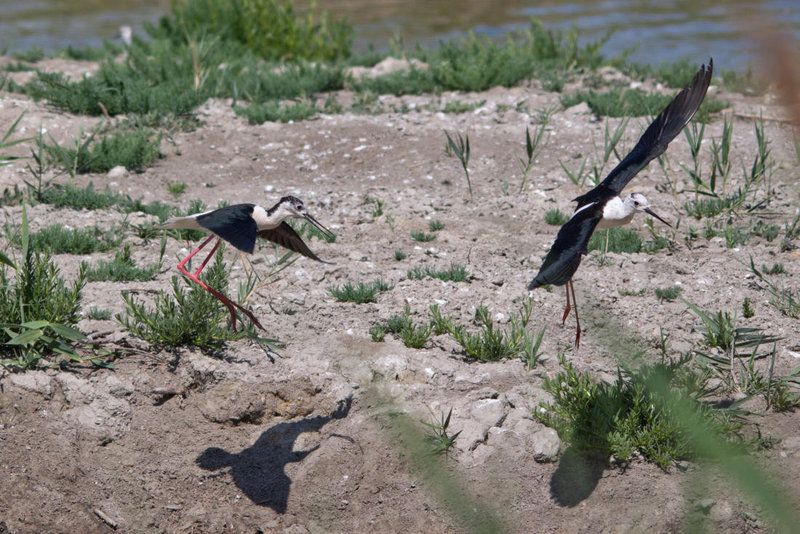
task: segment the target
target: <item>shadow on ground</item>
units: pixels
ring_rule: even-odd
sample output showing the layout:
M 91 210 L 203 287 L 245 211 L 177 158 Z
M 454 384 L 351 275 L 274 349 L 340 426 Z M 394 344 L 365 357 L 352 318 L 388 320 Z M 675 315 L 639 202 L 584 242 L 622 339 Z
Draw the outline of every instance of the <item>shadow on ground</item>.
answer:
M 561 506 L 574 507 L 591 495 L 608 464 L 607 460 L 596 455 L 580 453 L 570 446 L 560 459 L 558 467 L 551 477 L 550 485 L 552 498 Z
M 318 431 L 331 420 L 344 418 L 348 415 L 353 399 L 349 398 L 340 402 L 335 411 L 329 416 L 319 416 L 301 419 L 297 421 L 277 424 L 264 432 L 254 444 L 238 453 L 231 453 L 216 447 L 207 448 L 195 461 L 203 469 L 213 471 L 228 467 L 235 483 L 251 501 L 258 505 L 269 507 L 279 513 L 285 513 L 292 481 L 285 472 L 285 465 L 300 461 L 317 449 L 319 445 L 304 451 L 293 451 L 295 441 L 301 433 Z

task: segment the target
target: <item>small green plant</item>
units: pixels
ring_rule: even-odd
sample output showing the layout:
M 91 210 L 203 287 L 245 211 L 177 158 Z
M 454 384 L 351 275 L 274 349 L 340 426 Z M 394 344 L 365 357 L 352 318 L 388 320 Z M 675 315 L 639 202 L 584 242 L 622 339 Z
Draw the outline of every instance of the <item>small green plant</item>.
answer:
M 369 283 L 360 282 L 357 285 L 347 282 L 341 286 L 329 287 L 328 289 L 332 296 L 339 302 L 352 302 L 360 304 L 364 303 L 375 302 L 378 291 L 389 291 L 392 287 L 379 279 Z
M 769 302 L 785 315 L 794 318 L 800 318 L 800 299 L 797 298 L 792 291 L 784 287 L 780 287 L 766 277 L 765 273 L 760 272 L 755 266 L 751 255 L 750 260 L 750 266 L 751 270 L 762 282 L 766 283 L 766 289 L 774 298 Z
M 112 317 L 112 311 L 105 309 L 100 309 L 96 307 L 92 307 L 86 312 L 86 317 L 93 320 L 110 320 Z
M 677 360 L 645 365 L 636 370 L 619 368 L 616 383 L 593 382 L 587 373 L 578 373 L 563 355 L 559 353 L 559 359 L 564 371 L 551 378 L 545 378 L 543 388 L 554 396 L 553 402 L 541 404 L 541 410 L 535 410 L 533 414 L 545 424 L 556 429 L 562 439 L 582 454 L 593 453 L 607 459 L 610 454 L 623 463 L 636 452 L 665 469 L 676 460 L 693 458 L 699 454 L 694 448 L 694 433 L 703 432 L 727 439 L 735 435 L 741 425 L 733 419 L 732 411 L 714 408 L 701 400 L 712 392 L 707 378 L 688 367 L 692 357 L 684 357 Z M 673 402 L 686 403 L 700 427 L 689 427 L 676 413 Z
M 606 249 L 606 238 L 608 244 L 607 251 L 617 253 L 637 253 L 642 251 L 643 243 L 642 239 L 636 231 L 628 228 L 620 227 L 614 227 L 602 232 L 595 232 L 590 239 L 588 246 L 589 251 L 597 250 L 602 251 Z
M 569 220 L 569 216 L 561 212 L 558 208 L 554 208 L 549 210 L 545 213 L 544 220 L 546 224 L 556 226 L 560 226 L 564 224 Z
M 386 326 L 381 324 L 372 326 L 369 330 L 369 333 L 373 342 L 380 342 L 384 341 L 385 336 L 386 332 Z
M 526 365 L 529 370 L 534 369 L 541 357 L 540 349 L 547 326 L 543 326 L 537 334 L 535 338 L 530 334 L 526 332 L 522 345 L 522 351 L 521 356 Z
M 21 143 L 26 142 L 31 138 L 24 138 L 9 140 L 9 139 L 14 133 L 24 114 L 23 112 L 9 127 L 0 139 L 0 151 L 4 151 L 6 149 Z M 10 165 L 22 157 L 0 153 L 0 166 Z
M 527 184 L 528 177 L 536 161 L 540 145 L 544 136 L 549 120 L 556 109 L 548 109 L 539 114 L 539 125 L 532 139 L 528 126 L 526 129 L 525 138 L 526 156 L 527 160 L 519 159 L 522 166 L 522 179 L 520 185 L 519 191 L 522 192 Z
M 433 454 L 443 454 L 447 455 L 461 432 L 461 430 L 451 435 L 448 432 L 450 422 L 452 413 L 452 407 L 446 416 L 442 415 L 439 422 L 436 421 L 429 423 L 423 421 L 423 424 L 430 430 L 424 439 L 431 445 Z
M 440 221 L 441 220 L 436 219 L 429 222 L 429 228 L 431 232 L 434 232 L 439 231 L 445 228 L 445 224 Z
M 52 254 L 70 254 L 83 255 L 98 252 L 104 252 L 118 246 L 123 237 L 117 228 L 105 231 L 96 226 L 80 229 L 68 229 L 57 223 L 30 235 L 30 245 L 31 249 Z M 13 243 L 19 244 L 20 235 L 16 234 L 11 239 Z
M 454 154 L 460 162 L 464 171 L 468 187 L 469 197 L 471 202 L 473 199 L 472 188 L 468 168 L 470 153 L 470 146 L 468 133 L 463 136 L 459 133 L 456 134 L 455 141 L 446 130 L 445 131 L 447 142 L 446 148 L 448 152 Z
M 444 281 L 461 282 L 468 281 L 468 273 L 464 265 L 452 263 L 447 271 L 438 271 L 430 267 L 420 268 L 422 267 L 416 267 L 408 271 L 407 275 L 409 280 L 420 280 L 428 277 L 438 279 Z
M 438 304 L 434 304 L 429 307 L 431 318 L 431 326 L 435 335 L 441 335 L 450 333 L 454 329 L 455 325 L 453 318 L 448 316 L 446 317 L 441 315 Z
M 385 325 L 378 325 L 385 331 L 399 337 L 406 347 L 413 348 L 422 348 L 430 339 L 433 326 L 429 324 L 420 326 L 415 326 L 410 316 L 410 307 L 406 304 L 403 315 L 394 314 L 389 319 Z
M 166 187 L 168 192 L 173 198 L 177 200 L 185 191 L 187 187 L 187 184 L 182 182 L 169 182 Z
M 172 276 L 172 296 L 161 290 L 155 298 L 153 309 L 138 300 L 133 291 L 123 291 L 122 296 L 126 306 L 125 314 L 116 314 L 116 319 L 136 336 L 155 344 L 166 346 L 194 346 L 205 349 L 217 348 L 227 341 L 248 337 L 248 332 L 236 333 L 220 324 L 229 314 L 227 308 L 211 294 L 193 282 L 182 277 Z M 222 249 L 215 254 L 215 260 L 202 273 L 199 279 L 212 288 L 225 295 L 228 285 L 228 271 L 224 265 Z M 184 284 L 189 284 L 189 289 L 184 288 Z
M 744 301 L 743 299 L 742 310 L 743 316 L 746 318 L 752 318 L 755 314 L 755 310 L 749 298 L 750 297 L 745 297 Z
M 83 262 L 83 266 L 86 271 L 87 280 L 91 282 L 100 281 L 112 281 L 116 282 L 125 281 L 142 281 L 152 279 L 160 267 L 160 263 L 155 263 L 143 268 L 137 267 L 135 261 L 131 258 L 130 244 L 125 244 L 122 250 L 116 253 L 113 261 L 100 260 L 95 267 L 89 266 L 88 262 Z
M 90 173 L 104 173 L 119 165 L 132 170 L 144 167 L 157 158 L 161 156 L 160 148 L 161 136 L 147 129 L 137 129 L 130 132 L 121 132 L 103 137 L 99 141 L 95 141 L 96 132 L 88 136 L 82 143 L 76 139 L 71 146 L 61 146 L 53 140 L 51 144 L 46 144 L 45 149 L 49 156 L 56 165 L 61 167 L 73 176 L 77 174 Z
M 785 266 L 781 263 L 775 263 L 770 267 L 765 266 L 767 265 L 762 265 L 762 271 L 766 274 L 771 275 L 782 274 L 786 274 Z
M 515 357 L 521 354 L 526 362 L 531 361 L 535 364 L 538 359 L 538 349 L 541 339 L 537 343 L 526 329 L 532 310 L 532 300 L 528 299 L 518 315 L 512 316 L 508 328 L 504 329 L 496 326 L 486 306 L 480 306 L 476 309 L 475 321 L 480 327 L 479 333 L 474 334 L 468 331 L 464 325 L 456 325 L 450 329 L 450 333 L 454 340 L 461 345 L 468 357 L 485 361 L 492 361 Z M 543 329 L 539 334 L 543 336 Z
M 643 296 L 646 292 L 646 288 L 642 288 L 638 290 L 635 290 L 622 288 L 618 290 L 619 296 Z
M 682 290 L 681 286 L 674 286 L 666 288 L 654 288 L 655 295 L 659 300 L 661 302 L 665 300 L 669 301 L 673 301 L 675 299 L 681 294 Z
M 319 110 L 315 106 L 313 102 L 301 101 L 285 104 L 277 100 L 274 100 L 263 103 L 252 103 L 246 106 L 235 106 L 234 110 L 236 114 L 247 118 L 250 124 L 259 125 L 265 122 L 278 122 L 285 123 L 307 119 L 318 114 Z
M 396 261 L 401 261 L 405 259 L 406 259 L 407 255 L 406 253 L 400 250 L 395 250 L 394 255 L 395 262 Z
M 377 218 L 381 216 L 384 212 L 383 208 L 384 208 L 385 201 L 375 198 L 369 198 L 369 196 L 366 200 L 367 203 L 374 203 L 375 207 L 372 213 L 372 218 Z
M 100 359 L 108 353 L 98 353 L 90 346 L 89 356 L 81 356 L 75 344 L 84 340 L 84 336 L 73 327 L 80 319 L 79 311 L 82 291 L 86 283 L 85 270 L 81 267 L 78 277 L 70 287 L 66 284 L 49 255 L 34 250 L 29 244 L 29 231 L 26 209 L 23 205 L 20 241 L 21 253 L 16 262 L 0 252 L 0 316 L 2 320 L 0 331 L 0 344 L 3 354 L 0 364 L 3 368 L 11 370 L 24 370 L 37 368 L 44 359 L 54 354 L 65 356 L 72 362 L 91 361 L 98 365 L 107 365 Z
M 415 241 L 422 242 L 430 242 L 436 238 L 435 234 L 427 233 L 423 231 L 412 231 L 410 235 Z
M 583 187 L 586 179 L 589 175 L 589 170 L 585 168 L 588 160 L 588 156 L 583 158 L 583 160 L 579 169 L 575 172 L 571 171 L 565 166 L 563 162 L 559 160 L 560 165 L 567 176 L 573 184 L 579 187 Z

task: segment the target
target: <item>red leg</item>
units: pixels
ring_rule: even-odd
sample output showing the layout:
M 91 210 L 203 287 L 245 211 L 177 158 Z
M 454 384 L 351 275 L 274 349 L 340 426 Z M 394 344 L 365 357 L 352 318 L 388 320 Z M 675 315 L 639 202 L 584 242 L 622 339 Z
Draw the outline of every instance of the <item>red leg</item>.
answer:
M 210 293 L 227 307 L 231 315 L 232 327 L 235 332 L 236 328 L 236 316 L 234 307 L 242 311 L 260 329 L 265 330 L 253 314 L 249 311 L 206 284 L 199 280 L 199 275 L 202 270 L 208 263 L 220 244 L 221 239 L 218 239 L 215 245 L 197 270 L 193 273 L 189 273 L 185 268 L 186 263 L 212 240 L 216 237 L 212 235 L 180 262 L 177 267 L 180 272 Z
M 578 350 L 580 342 L 581 330 L 578 313 L 578 308 L 574 288 L 574 284 L 571 279 L 568 284 L 571 289 L 572 295 L 572 301 L 574 306 L 576 318 L 577 330 L 576 335 L 575 346 Z
M 570 279 L 565 286 L 566 298 L 566 305 L 562 319 L 562 324 L 565 324 L 567 318 L 571 310 L 570 301 L 569 285 L 572 281 Z

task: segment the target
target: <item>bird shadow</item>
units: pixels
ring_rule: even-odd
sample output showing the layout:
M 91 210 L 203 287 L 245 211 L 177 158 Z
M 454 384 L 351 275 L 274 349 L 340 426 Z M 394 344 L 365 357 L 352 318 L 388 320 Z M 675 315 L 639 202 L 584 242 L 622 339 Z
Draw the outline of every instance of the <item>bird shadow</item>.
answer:
M 560 459 L 558 466 L 551 477 L 550 484 L 551 496 L 560 506 L 574 507 L 590 496 L 596 487 L 604 471 L 608 466 L 607 458 L 594 454 L 581 453 L 573 447 L 568 447 Z
M 272 508 L 277 513 L 285 514 L 292 481 L 284 470 L 287 464 L 301 461 L 311 453 L 318 449 L 319 445 L 303 451 L 293 451 L 294 443 L 302 433 L 318 431 L 331 420 L 345 418 L 349 413 L 353 397 L 349 397 L 339 403 L 337 407 L 331 414 L 305 418 L 298 421 L 279 423 L 266 430 L 253 445 L 237 453 L 232 453 L 217 447 L 208 447 L 194 462 L 207 471 L 215 471 L 228 467 L 237 487 L 255 504 Z

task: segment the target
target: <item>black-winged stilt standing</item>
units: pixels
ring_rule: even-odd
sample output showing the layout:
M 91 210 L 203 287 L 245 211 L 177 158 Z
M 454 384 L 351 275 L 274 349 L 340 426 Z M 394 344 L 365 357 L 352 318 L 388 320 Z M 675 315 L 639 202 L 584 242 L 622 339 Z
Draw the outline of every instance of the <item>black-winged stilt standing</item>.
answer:
M 242 311 L 256 325 L 264 331 L 263 327 L 251 312 L 199 280 L 199 275 L 211 258 L 223 239 L 241 251 L 253 253 L 257 236 L 264 238 L 288 249 L 320 262 L 327 263 L 314 254 L 285 220 L 292 217 L 306 219 L 322 232 L 326 237 L 333 237 L 332 233 L 308 213 L 302 200 L 292 196 L 284 196 L 270 210 L 251 203 L 238 204 L 188 216 L 170 218 L 160 226 L 165 229 L 193 229 L 211 232 L 211 236 L 202 243 L 177 265 L 178 270 L 221 301 L 230 311 L 233 329 L 237 328 L 234 306 Z M 185 268 L 185 264 L 211 241 L 216 237 L 217 241 L 211 251 L 194 273 L 189 273 Z
M 652 160 L 664 152 L 669 144 L 690 121 L 700 106 L 706 94 L 712 76 L 713 60 L 706 66 L 701 66 L 691 83 L 682 90 L 650 124 L 633 149 L 609 174 L 601 183 L 588 192 L 574 199 L 578 204 L 570 220 L 562 226 L 538 273 L 528 286 L 529 290 L 548 284 L 565 286 L 567 301 L 562 321 L 565 322 L 571 309 L 570 291 L 575 312 L 577 328 L 575 347 L 579 347 L 581 330 L 572 278 L 579 266 L 583 255 L 587 253 L 589 239 L 596 228 L 608 228 L 629 223 L 637 211 L 643 211 L 668 224 L 651 210 L 645 197 L 637 193 L 629 194 L 623 201 L 619 196 L 630 180 Z

